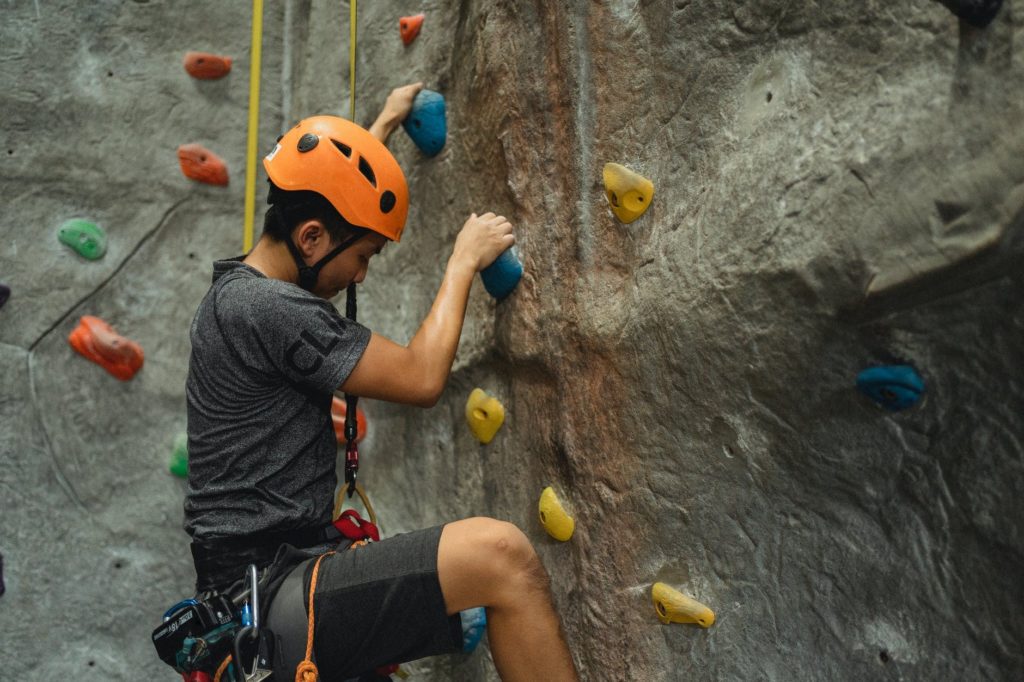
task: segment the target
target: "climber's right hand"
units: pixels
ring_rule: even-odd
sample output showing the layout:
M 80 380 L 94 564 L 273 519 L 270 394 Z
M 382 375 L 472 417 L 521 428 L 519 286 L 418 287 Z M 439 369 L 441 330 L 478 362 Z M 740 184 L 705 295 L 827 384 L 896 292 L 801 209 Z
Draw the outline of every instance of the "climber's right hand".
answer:
M 468 218 L 458 236 L 453 251 L 453 257 L 468 263 L 478 272 L 490 265 L 505 251 L 515 243 L 512 223 L 503 216 L 489 212 L 482 215 L 473 214 Z

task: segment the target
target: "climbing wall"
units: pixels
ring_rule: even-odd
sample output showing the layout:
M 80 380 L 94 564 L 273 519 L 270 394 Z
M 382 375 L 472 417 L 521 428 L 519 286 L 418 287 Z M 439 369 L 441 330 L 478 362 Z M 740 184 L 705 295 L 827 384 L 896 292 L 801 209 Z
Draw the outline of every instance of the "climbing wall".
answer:
M 4 209 L 0 218 L 0 279 L 12 292 L 0 311 L 0 537 L 6 592 L 0 599 L 0 678 L 14 680 L 174 680 L 174 673 L 156 658 L 148 636 L 166 608 L 190 592 L 193 580 L 186 536 L 181 529 L 184 482 L 167 471 L 176 435 L 185 428 L 184 382 L 189 352 L 188 326 L 209 281 L 211 260 L 241 251 L 248 85 L 249 7 L 247 3 L 33 1 L 8 2 L 0 28 L 0 152 Z M 144 366 L 133 378 L 123 382 L 73 350 L 67 339 L 82 316 L 97 316 L 144 350 Z M 267 7 L 261 139 L 272 142 L 281 127 L 282 10 Z M 201 144 L 225 160 L 230 179 L 226 187 L 195 182 L 183 176 L 177 154 L 179 145 Z M 97 261 L 85 258 L 57 238 L 62 225 L 73 218 L 95 224 L 106 234 L 106 251 Z M 183 69 L 184 55 L 194 49 L 233 56 L 233 70 L 220 80 L 195 80 Z
M 429 410 L 362 401 L 369 422 L 360 471 L 388 535 L 477 514 L 513 521 L 528 533 L 551 574 L 554 596 L 582 676 L 587 680 L 1021 678 L 1024 631 L 1024 448 L 1024 305 L 1024 5 L 1008 0 L 985 29 L 958 19 L 949 8 L 999 3 L 922 0 L 693 0 L 532 2 L 360 2 L 355 118 L 369 125 L 392 87 L 418 80 L 446 97 L 448 136 L 444 150 L 429 158 L 400 129 L 389 144 L 409 177 L 412 205 L 404 240 L 375 260 L 360 297 L 360 319 L 379 332 L 405 343 L 428 310 L 455 237 L 470 211 L 502 212 L 515 222 L 524 276 L 500 304 L 476 284 L 456 364 L 442 402 Z M 210 260 L 238 254 L 242 238 L 251 5 L 245 1 L 11 2 L 0 30 L 1 181 L 7 200 L 0 221 L 0 282 L 12 292 L 0 309 L 0 538 L 6 592 L 0 598 L 0 677 L 23 680 L 177 679 L 154 655 L 148 637 L 164 608 L 190 593 L 193 578 L 181 521 L 182 481 L 167 470 L 176 437 L 183 430 L 189 320 L 209 281 Z M 265 9 L 259 150 L 299 116 L 348 111 L 348 4 L 322 0 L 284 0 Z M 144 366 L 122 382 L 67 343 L 82 316 L 97 316 L 144 350 Z M 911 364 L 925 383 L 919 401 L 902 411 L 885 410 L 855 388 L 858 372 Z M 615 217 L 603 181 L 605 163 L 617 163 L 654 183 L 648 209 L 628 225 Z M 409 664 L 413 679 L 497 680 L 485 643 L 476 652 Z M 662 624 L 650 599 L 659 582 L 711 608 L 714 625 Z M 192 142 L 223 158 L 230 183 L 212 186 L 182 176 L 177 149 Z M 505 423 L 484 446 L 467 427 L 466 402 L 476 387 L 503 403 Z M 552 539 L 537 519 L 541 491 L 550 485 L 576 524 L 571 540 Z M 73 218 L 100 226 L 106 253 L 91 261 L 57 238 Z M 197 81 L 182 66 L 190 49 L 232 57 L 229 74 Z M 423 13 L 420 35 L 405 45 L 398 18 Z

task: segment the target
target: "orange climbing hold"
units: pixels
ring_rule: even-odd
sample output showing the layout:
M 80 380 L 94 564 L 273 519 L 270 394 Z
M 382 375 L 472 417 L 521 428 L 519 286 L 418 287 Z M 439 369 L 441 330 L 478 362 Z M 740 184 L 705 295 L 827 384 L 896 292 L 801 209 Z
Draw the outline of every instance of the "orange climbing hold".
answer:
M 177 152 L 179 161 L 183 174 L 190 179 L 209 184 L 223 186 L 228 185 L 228 173 L 226 163 L 218 156 L 201 145 L 194 143 L 179 146 Z
M 420 14 L 411 16 L 401 17 L 399 23 L 400 32 L 403 43 L 407 46 L 413 42 L 419 34 L 425 18 L 425 14 Z
M 142 366 L 144 361 L 143 349 L 138 344 L 120 335 L 106 322 L 96 316 L 82 316 L 79 324 L 71 333 L 68 338 L 70 345 L 80 354 L 101 366 L 114 376 L 123 381 L 130 380 Z
M 348 442 L 345 436 L 345 423 L 347 412 L 347 405 L 344 399 L 334 397 L 332 403 L 332 418 L 334 430 L 338 444 L 344 444 Z M 360 443 L 366 434 L 368 426 L 367 420 L 365 414 L 361 408 L 357 407 L 357 434 L 356 443 Z
M 220 78 L 231 72 L 232 58 L 204 52 L 189 51 L 184 56 L 184 68 L 193 78 L 207 80 Z

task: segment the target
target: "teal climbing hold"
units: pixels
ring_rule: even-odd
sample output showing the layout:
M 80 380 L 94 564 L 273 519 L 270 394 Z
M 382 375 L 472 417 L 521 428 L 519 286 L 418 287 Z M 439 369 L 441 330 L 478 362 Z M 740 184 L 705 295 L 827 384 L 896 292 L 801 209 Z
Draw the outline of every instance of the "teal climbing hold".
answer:
M 96 260 L 102 257 L 106 251 L 107 245 L 107 238 L 103 229 L 94 223 L 79 219 L 72 219 L 65 222 L 58 231 L 58 239 L 85 258 L 91 260 Z
M 473 652 L 480 642 L 485 631 L 487 622 L 485 607 L 477 607 L 459 612 L 463 631 L 463 652 L 468 654 Z
M 187 434 L 178 434 L 175 440 L 168 468 L 173 475 L 183 478 L 187 478 L 188 472 L 188 463 Z
M 504 252 L 489 266 L 483 269 L 480 274 L 485 287 L 489 294 L 499 301 L 504 299 L 516 288 L 523 274 L 523 265 L 516 255 L 513 247 Z
M 918 402 L 925 389 L 924 381 L 911 365 L 888 365 L 868 368 L 857 374 L 856 385 L 859 390 L 884 408 L 891 411 L 899 411 L 909 408 Z
M 403 122 L 403 126 L 409 136 L 421 151 L 428 156 L 433 156 L 439 153 L 446 143 L 446 109 L 444 96 L 437 92 L 428 90 L 421 90 L 414 99 L 410 113 Z

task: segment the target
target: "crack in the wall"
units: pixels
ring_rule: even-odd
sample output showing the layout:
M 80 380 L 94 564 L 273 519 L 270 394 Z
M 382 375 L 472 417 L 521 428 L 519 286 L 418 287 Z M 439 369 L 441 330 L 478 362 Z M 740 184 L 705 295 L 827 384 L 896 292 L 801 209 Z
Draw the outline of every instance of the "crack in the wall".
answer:
M 142 247 L 166 225 L 174 211 L 188 201 L 190 197 L 186 197 L 171 205 L 163 214 L 155 226 L 145 234 L 114 270 L 92 290 L 75 303 L 46 330 L 26 349 L 18 348 L 27 352 L 30 399 L 39 424 L 46 450 L 53 464 L 55 475 L 59 485 L 71 501 L 82 511 L 88 513 L 88 509 L 64 472 L 51 440 L 40 405 L 34 374 L 34 349 L 75 311 L 113 280 L 140 251 Z
M 282 93 L 282 102 L 281 106 L 283 123 L 282 128 L 291 122 L 292 97 L 291 87 L 293 68 L 291 35 L 294 21 L 294 0 L 285 0 L 284 7 L 282 37 L 281 89 Z
M 578 99 L 576 109 L 576 140 L 579 156 L 579 194 L 577 202 L 577 214 L 579 218 L 578 242 L 582 265 L 589 268 L 593 266 L 593 234 L 591 196 L 590 188 L 592 184 L 592 146 L 590 142 L 594 129 L 594 98 L 588 38 L 589 26 L 589 0 L 577 0 L 576 23 L 572 32 L 577 64 Z
M 48 328 L 27 348 L 31 354 L 39 344 L 44 339 L 66 320 L 71 314 L 102 289 L 120 273 L 130 261 L 141 249 L 167 222 L 171 214 L 191 198 L 186 197 L 171 205 L 164 213 L 154 228 L 144 235 L 135 246 L 115 269 L 92 290 L 75 303 Z
M 64 473 L 51 441 L 40 406 L 35 381 L 33 367 L 33 354 L 31 350 L 27 355 L 27 364 L 29 380 L 30 399 L 33 407 L 33 411 L 36 416 L 46 449 L 52 462 L 57 482 L 68 497 L 82 512 L 89 513 L 88 509 L 82 501 L 74 487 Z

